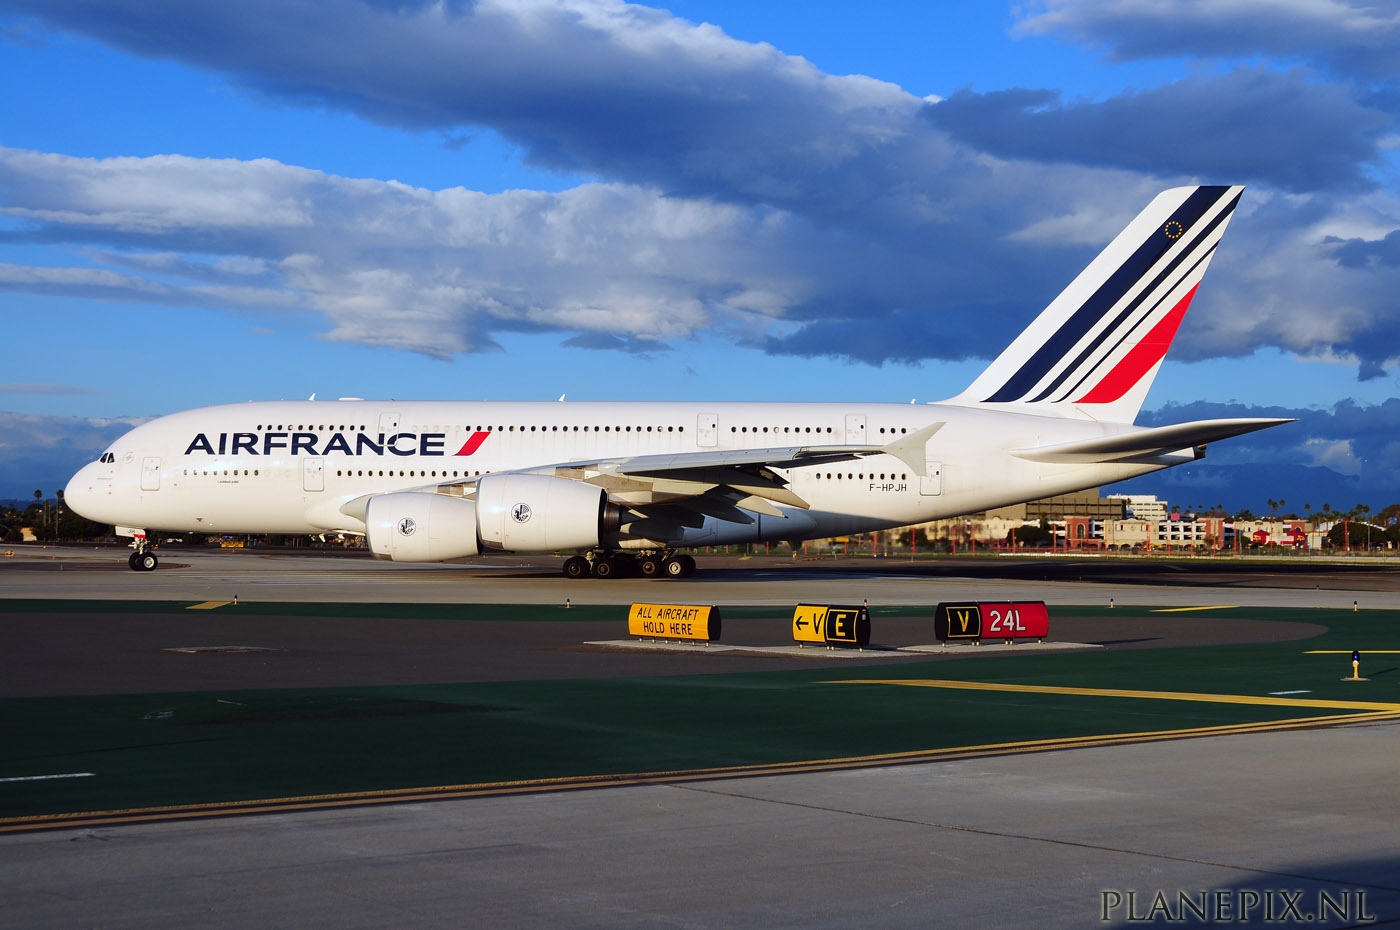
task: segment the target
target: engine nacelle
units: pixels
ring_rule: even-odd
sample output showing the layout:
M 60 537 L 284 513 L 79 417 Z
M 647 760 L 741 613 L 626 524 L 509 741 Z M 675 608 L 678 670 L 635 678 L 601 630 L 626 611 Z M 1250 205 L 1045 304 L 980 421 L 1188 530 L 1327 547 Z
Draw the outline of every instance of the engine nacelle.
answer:
M 397 492 L 375 495 L 367 501 L 365 517 L 367 539 L 375 558 L 406 562 L 435 562 L 477 555 L 479 551 L 477 529 L 476 505 L 472 500 L 425 492 Z
M 610 514 L 606 493 L 602 488 L 573 480 L 542 475 L 504 474 L 483 476 L 477 483 L 476 512 L 478 534 L 483 547 L 516 552 L 543 552 L 592 548 L 598 546 Z

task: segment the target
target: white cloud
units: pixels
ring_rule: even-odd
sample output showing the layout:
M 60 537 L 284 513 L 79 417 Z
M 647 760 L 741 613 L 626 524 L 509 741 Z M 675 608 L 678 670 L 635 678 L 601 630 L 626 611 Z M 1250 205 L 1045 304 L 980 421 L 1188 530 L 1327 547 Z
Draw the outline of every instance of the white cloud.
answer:
M 346 178 L 272 161 L 160 157 L 92 159 L 0 148 L 0 214 L 9 240 L 50 250 L 42 263 L 0 265 L 0 288 L 98 299 L 321 314 L 326 338 L 406 349 L 438 357 L 494 347 L 496 332 L 549 329 L 599 345 L 650 345 L 717 328 L 779 353 L 844 355 L 873 362 L 994 355 L 1158 189 L 1199 180 L 1253 183 L 1180 338 L 1177 358 L 1246 354 L 1263 345 L 1357 357 L 1369 376 L 1386 363 L 1400 327 L 1400 264 L 1387 264 L 1384 238 L 1400 226 L 1395 195 L 1369 174 L 1394 119 L 1356 87 L 1261 63 L 1118 96 L 1098 104 L 1027 108 L 1024 102 L 1059 100 L 1055 92 L 1017 89 L 1002 98 L 960 93 L 930 102 L 873 78 L 827 76 L 805 60 L 651 8 L 608 0 L 556 0 L 392 3 L 260 0 L 234 5 L 161 0 L 0 0 L 3 7 L 139 55 L 171 59 L 216 72 L 271 99 L 347 111 L 384 124 L 456 134 L 485 125 L 520 147 L 533 164 L 603 178 L 564 192 L 428 190 L 386 180 Z M 1387 14 L 1342 1 L 1051 2 L 1031 7 L 1020 27 L 1099 44 L 1152 36 L 1131 24 L 1159 7 L 1193 27 L 1272 12 L 1261 34 L 1279 48 L 1331 16 L 1323 37 L 1352 34 L 1358 22 L 1389 43 Z M 1202 111 L 1253 145 L 1164 144 L 1194 139 Z M 1238 30 L 1193 28 L 1180 34 L 1219 36 L 1221 53 L 1259 48 Z M 1215 54 L 1195 44 L 1181 54 Z
M 1359 475 L 1362 470 L 1362 464 L 1353 450 L 1351 440 L 1328 440 L 1313 437 L 1304 444 L 1303 450 L 1311 465 L 1324 467 L 1343 475 Z

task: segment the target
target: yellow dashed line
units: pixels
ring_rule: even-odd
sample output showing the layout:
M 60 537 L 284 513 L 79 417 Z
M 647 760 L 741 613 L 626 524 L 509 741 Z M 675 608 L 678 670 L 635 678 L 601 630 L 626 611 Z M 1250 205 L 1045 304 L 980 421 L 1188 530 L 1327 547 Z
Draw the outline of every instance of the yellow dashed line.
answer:
M 1006 692 L 1185 701 L 1213 703 L 1279 706 L 1400 713 L 1400 703 L 1367 702 L 1263 696 L 1087 688 L 926 679 L 907 679 L 881 680 L 867 679 L 828 682 L 835 684 L 877 684 L 962 690 Z

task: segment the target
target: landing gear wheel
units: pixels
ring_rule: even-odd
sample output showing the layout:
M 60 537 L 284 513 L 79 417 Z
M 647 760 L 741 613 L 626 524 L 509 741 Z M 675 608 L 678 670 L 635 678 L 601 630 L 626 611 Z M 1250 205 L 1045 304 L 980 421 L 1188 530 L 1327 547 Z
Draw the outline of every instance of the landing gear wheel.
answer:
M 641 575 L 647 578 L 656 578 L 661 574 L 662 568 L 662 560 L 654 556 L 644 556 L 638 560 L 637 564 Z
M 681 577 L 690 577 L 694 572 L 696 568 L 696 563 L 694 559 L 687 554 L 683 554 L 676 557 L 681 564 L 683 569 Z
M 682 578 L 686 576 L 685 566 L 682 560 L 685 556 L 668 557 L 662 564 L 662 569 L 666 577 L 674 579 Z
M 141 569 L 137 562 L 140 553 L 136 552 L 132 552 L 129 556 L 128 561 L 129 568 L 133 571 L 140 571 Z
M 593 562 L 592 571 L 595 578 L 605 579 L 615 577 L 619 574 L 618 567 L 611 559 L 601 558 Z
M 587 578 L 590 573 L 590 567 L 587 559 L 580 556 L 573 556 L 565 560 L 563 564 L 562 570 L 565 577 L 573 579 Z
M 137 553 L 132 565 L 138 570 L 143 571 L 152 571 L 156 569 L 158 565 L 158 558 L 153 552 Z

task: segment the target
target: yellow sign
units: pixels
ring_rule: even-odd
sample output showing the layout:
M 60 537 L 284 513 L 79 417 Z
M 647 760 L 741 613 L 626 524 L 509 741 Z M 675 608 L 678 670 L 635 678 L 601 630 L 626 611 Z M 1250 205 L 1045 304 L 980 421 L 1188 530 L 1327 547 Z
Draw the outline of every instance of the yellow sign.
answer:
M 719 641 L 721 630 L 721 619 L 718 607 L 698 605 L 678 605 L 633 603 L 629 612 L 629 634 L 640 637 L 677 639 L 700 641 Z
M 795 609 L 793 620 L 793 638 L 795 642 L 803 643 L 807 642 L 825 644 L 825 626 L 828 606 L 798 605 Z
M 798 605 L 795 609 L 793 619 L 793 640 L 799 643 L 818 643 L 826 645 L 851 645 L 863 647 L 869 643 L 870 625 L 868 612 L 864 607 L 824 605 Z

